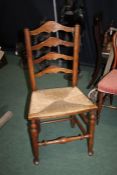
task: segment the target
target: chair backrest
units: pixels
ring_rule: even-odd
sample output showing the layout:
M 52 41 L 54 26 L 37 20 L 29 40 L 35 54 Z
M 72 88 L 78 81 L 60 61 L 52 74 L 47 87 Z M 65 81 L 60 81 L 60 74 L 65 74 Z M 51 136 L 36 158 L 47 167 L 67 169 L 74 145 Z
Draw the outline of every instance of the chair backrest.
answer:
M 93 19 L 93 30 L 95 43 L 97 55 L 98 58 L 101 54 L 102 49 L 103 37 L 102 22 L 102 18 L 101 14 L 96 14 Z
M 79 52 L 80 44 L 80 27 L 79 25 L 75 25 L 75 27 L 70 27 L 64 26 L 54 21 L 47 21 L 47 22 L 38 28 L 37 28 L 34 30 L 30 30 L 27 28 L 24 29 L 25 43 L 26 47 L 26 51 L 28 62 L 29 72 L 31 84 L 32 91 L 37 89 L 35 77 L 39 77 L 45 74 L 62 72 L 65 73 L 71 73 L 72 75 L 72 86 L 76 86 L 77 85 L 78 75 Z M 44 69 L 40 71 L 36 72 L 35 71 L 34 67 L 36 64 L 40 64 L 46 60 L 52 62 L 51 60 L 59 60 L 57 59 L 62 59 L 66 61 L 72 60 L 73 62 L 72 70 L 69 69 L 64 67 L 61 67 L 57 65 L 50 65 Z M 73 48 L 73 54 L 71 55 L 66 55 L 63 53 L 58 52 L 58 50 L 65 50 L 63 49 L 56 49 L 56 53 L 55 50 L 51 52 L 51 49 L 46 53 L 41 54 L 38 58 L 35 59 L 34 56 L 34 51 L 39 51 L 39 49 L 41 53 L 42 48 L 55 48 L 59 46 Z M 73 33 L 72 34 L 73 41 L 65 41 L 63 37 L 61 38 L 59 34 L 55 32 L 59 32 L 61 31 L 69 33 Z M 37 36 L 41 36 L 39 35 L 44 34 L 47 33 L 49 34 L 47 38 L 45 40 L 39 41 L 39 43 L 36 42 L 36 44 L 32 43 L 32 38 L 36 37 Z M 50 34 L 52 33 L 56 34 L 54 37 Z
M 114 59 L 112 67 L 113 69 L 117 68 L 117 33 L 116 31 L 113 35 L 113 39 L 112 37 L 113 43 L 114 55 Z

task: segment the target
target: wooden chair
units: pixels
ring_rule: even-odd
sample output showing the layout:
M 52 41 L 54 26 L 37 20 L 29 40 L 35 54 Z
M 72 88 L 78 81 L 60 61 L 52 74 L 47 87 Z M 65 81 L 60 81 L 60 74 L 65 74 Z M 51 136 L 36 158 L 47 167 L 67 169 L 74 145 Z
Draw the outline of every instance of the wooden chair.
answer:
M 111 71 L 102 78 L 102 80 L 100 80 L 97 87 L 98 93 L 98 103 L 97 101 L 98 108 L 97 115 L 98 121 L 99 123 L 100 113 L 101 111 L 103 106 L 109 107 L 112 108 L 117 109 L 117 107 L 113 106 L 112 103 L 112 99 L 113 95 L 117 95 L 117 32 L 115 32 L 112 39 L 113 41 L 113 46 L 114 54 L 113 65 Z M 104 105 L 105 100 L 108 95 L 111 97 L 110 100 L 110 105 Z
M 105 52 L 107 53 L 102 54 L 103 44 L 104 44 L 103 41 L 104 40 L 105 40 L 104 42 L 106 42 L 107 36 L 106 37 L 107 33 L 104 34 L 102 28 L 102 18 L 101 14 L 96 14 L 98 15 L 94 16 L 93 25 L 93 30 L 94 40 L 96 52 L 96 58 L 95 65 L 91 79 L 87 87 L 88 88 L 92 87 L 92 86 L 94 87 L 100 79 L 101 75 L 102 77 L 103 70 L 106 64 L 109 53 Z
M 60 143 L 61 144 L 77 140 L 88 139 L 88 151 L 89 155 L 93 154 L 94 135 L 95 121 L 95 111 L 98 107 L 90 101 L 82 92 L 81 90 L 77 88 L 78 70 L 79 57 L 80 37 L 80 28 L 79 24 L 74 27 L 67 27 L 57 23 L 53 21 L 48 21 L 40 27 L 32 31 L 31 32 L 28 28 L 24 29 L 25 38 L 25 42 L 27 54 L 28 63 L 30 79 L 31 87 L 32 91 L 30 99 L 29 111 L 28 116 L 29 126 L 29 130 L 31 138 L 32 147 L 34 158 L 34 163 L 37 164 L 39 163 L 39 147 L 45 145 L 56 144 Z M 59 137 L 58 139 L 45 141 L 38 141 L 38 136 L 40 132 L 40 123 L 50 123 L 62 121 L 66 120 L 70 120 L 73 126 L 77 123 L 83 134 L 74 136 L 66 137 Z M 47 89 L 39 90 L 36 84 L 35 78 L 40 77 L 45 74 L 58 73 L 58 72 L 65 73 L 72 73 L 72 83 L 71 87 L 67 87 Z M 74 38 L 72 42 L 67 41 L 63 41 L 63 40 L 57 37 L 51 37 L 40 43 L 35 45 L 31 45 L 31 40 L 32 36 L 38 35 L 44 32 L 56 32 L 62 30 L 65 32 L 71 32 Z M 51 46 L 58 47 L 56 46 L 61 45 L 65 47 L 73 47 L 73 56 L 66 55 L 52 51 L 36 59 L 33 59 L 33 51 L 40 49 L 43 47 L 53 47 Z M 55 65 L 51 65 L 44 69 L 38 72 L 35 72 L 34 66 L 46 60 L 50 61 L 55 60 L 59 60 L 57 59 L 62 59 L 67 61 L 72 60 L 73 62 L 73 68 L 72 70 L 62 67 Z M 78 118 L 81 118 L 84 122 L 85 126 L 79 122 Z

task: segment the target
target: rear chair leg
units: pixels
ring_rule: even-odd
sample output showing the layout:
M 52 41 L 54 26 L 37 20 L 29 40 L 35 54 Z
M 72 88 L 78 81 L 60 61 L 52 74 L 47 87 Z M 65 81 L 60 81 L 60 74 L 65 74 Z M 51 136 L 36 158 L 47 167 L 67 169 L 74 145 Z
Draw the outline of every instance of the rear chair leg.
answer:
M 102 92 L 98 92 L 98 98 L 97 105 L 98 107 L 97 114 L 96 118 L 97 116 L 97 124 L 99 124 L 100 116 L 100 114 L 102 110 L 102 106 L 104 102 L 104 93 Z
M 34 164 L 37 165 L 39 164 L 39 147 L 38 142 L 39 128 L 40 128 L 39 125 L 40 125 L 39 121 L 35 120 L 31 120 L 31 123 L 29 129 L 31 139 L 32 149 L 33 154 L 34 158 Z
M 88 152 L 89 156 L 93 155 L 93 151 L 94 139 L 95 126 L 96 120 L 94 113 L 95 112 L 91 112 L 89 122 L 89 133 L 90 137 L 88 139 Z
M 113 103 L 113 95 L 111 93 L 110 98 L 110 105 L 114 104 Z
M 71 116 L 70 121 L 71 127 L 74 128 L 76 123 L 75 120 L 75 116 Z

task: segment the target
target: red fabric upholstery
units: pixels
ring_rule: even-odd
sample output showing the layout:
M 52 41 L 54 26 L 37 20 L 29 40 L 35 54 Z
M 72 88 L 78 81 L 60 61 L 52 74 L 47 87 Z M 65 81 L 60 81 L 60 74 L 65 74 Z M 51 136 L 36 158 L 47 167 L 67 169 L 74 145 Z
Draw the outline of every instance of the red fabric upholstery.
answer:
M 107 93 L 112 94 L 117 94 L 117 70 L 115 69 L 114 69 L 106 75 L 98 84 L 98 91 Z

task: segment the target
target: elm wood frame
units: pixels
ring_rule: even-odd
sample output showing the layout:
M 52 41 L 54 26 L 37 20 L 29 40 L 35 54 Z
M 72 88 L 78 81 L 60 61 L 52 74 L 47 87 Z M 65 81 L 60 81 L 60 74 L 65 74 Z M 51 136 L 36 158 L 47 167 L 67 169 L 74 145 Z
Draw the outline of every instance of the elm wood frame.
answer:
M 43 75 L 47 73 L 56 73 L 60 72 L 67 73 L 72 73 L 72 87 L 76 87 L 77 86 L 78 76 L 79 54 L 80 40 L 80 27 L 79 25 L 75 25 L 75 27 L 67 27 L 57 23 L 53 21 L 48 21 L 43 25 L 39 28 L 32 31 L 28 29 L 24 29 L 26 47 L 28 63 L 30 79 L 30 81 L 32 92 L 36 90 L 37 90 L 37 88 L 35 78 Z M 28 118 L 29 122 L 29 131 L 31 139 L 32 145 L 32 149 L 34 157 L 34 163 L 37 164 L 39 163 L 39 151 L 38 147 L 45 145 L 53 144 L 57 144 L 59 143 L 61 144 L 77 140 L 87 139 L 88 141 L 88 151 L 89 155 L 93 154 L 94 137 L 95 123 L 95 111 L 97 108 L 95 104 L 93 107 L 86 110 L 86 109 L 79 112 L 74 112 L 70 113 L 66 112 L 66 114 L 61 114 L 59 119 L 56 118 L 59 117 L 55 115 L 55 119 L 53 121 L 53 117 L 49 117 L 48 116 L 49 120 L 43 120 L 37 117 Z M 52 140 L 44 141 L 40 142 L 39 143 L 38 138 L 40 131 L 40 124 L 45 123 L 62 122 L 67 120 L 70 120 L 72 128 L 76 125 L 81 129 L 82 135 L 73 136 L 69 137 L 63 137 Z M 70 32 L 72 33 L 74 37 L 74 42 L 64 41 L 62 39 L 51 37 L 45 41 L 34 46 L 31 46 L 31 36 L 33 36 L 39 34 L 43 32 L 57 32 L 58 30 L 62 30 L 65 32 Z M 67 47 L 73 47 L 73 56 L 70 56 L 58 53 L 50 52 L 38 59 L 34 60 L 33 61 L 33 56 L 32 54 L 33 50 L 37 50 L 40 49 L 45 46 L 57 46 L 59 45 L 63 45 Z M 42 72 L 35 73 L 33 65 L 38 64 L 45 60 L 55 60 L 60 58 L 62 58 L 65 60 L 73 60 L 73 69 L 71 70 L 66 68 L 62 68 L 57 66 L 50 66 L 44 70 L 40 71 Z M 78 120 L 76 116 L 78 114 L 79 114 L 84 122 L 83 124 Z M 89 121 L 87 116 L 81 113 L 86 113 L 86 112 L 90 113 Z M 67 116 L 70 115 L 70 117 L 64 117 Z M 84 124 L 86 125 L 84 128 Z

